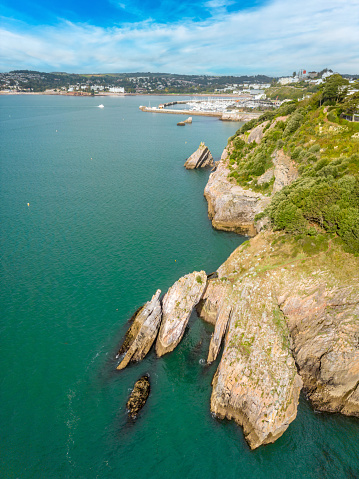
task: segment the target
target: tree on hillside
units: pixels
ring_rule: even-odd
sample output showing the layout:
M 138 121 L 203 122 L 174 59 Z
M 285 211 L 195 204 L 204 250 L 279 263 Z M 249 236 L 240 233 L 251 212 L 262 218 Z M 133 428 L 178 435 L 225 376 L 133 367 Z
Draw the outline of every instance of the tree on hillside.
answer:
M 335 103 L 343 101 L 347 95 L 349 81 L 345 79 L 339 74 L 334 74 L 325 79 L 322 94 L 321 103 L 328 102 L 333 102 Z
M 353 117 L 352 119 L 354 122 L 354 114 L 358 112 L 359 110 L 359 92 L 358 92 L 351 95 L 350 95 L 346 98 L 344 104 L 343 102 L 342 110 L 344 113 Z

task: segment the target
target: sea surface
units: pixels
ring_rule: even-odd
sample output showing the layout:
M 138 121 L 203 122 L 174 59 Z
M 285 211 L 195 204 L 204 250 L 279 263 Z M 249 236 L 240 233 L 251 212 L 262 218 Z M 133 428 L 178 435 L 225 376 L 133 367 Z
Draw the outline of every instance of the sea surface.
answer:
M 102 97 L 0 96 L 0 210 L 1 230 L 0 471 L 0 478 L 43 479 L 161 479 L 194 478 L 198 479 L 359 478 L 359 419 L 315 413 L 302 395 L 297 418 L 276 443 L 250 451 L 244 439 L 241 428 L 229 421 L 220 421 L 211 416 L 209 406 L 212 378 L 219 362 L 208 367 L 204 364 L 213 327 L 192 315 L 188 331 L 175 351 L 157 360 L 152 350 L 144 361 L 117 372 L 115 356 L 131 315 L 160 288 L 164 292 L 182 275 L 200 269 L 213 272 L 245 238 L 237 235 L 213 230 L 207 216 L 207 206 L 202 193 L 210 171 L 187 171 L 183 167 L 186 158 L 204 141 L 218 160 L 227 140 L 241 125 L 204 117 L 193 117 L 193 124 L 179 127 L 175 124 L 184 117 L 140 112 L 140 104 L 155 106 L 169 97 Z M 128 421 L 125 405 L 135 381 L 144 373 L 149 373 L 152 387 L 150 398 L 136 421 Z

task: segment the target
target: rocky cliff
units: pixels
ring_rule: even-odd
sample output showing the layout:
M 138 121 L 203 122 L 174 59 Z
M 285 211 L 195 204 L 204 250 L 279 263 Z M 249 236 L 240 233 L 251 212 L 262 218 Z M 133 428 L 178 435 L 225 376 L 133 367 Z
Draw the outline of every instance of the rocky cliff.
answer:
M 263 211 L 270 202 L 270 198 L 249 189 L 245 189 L 235 183 L 233 179 L 229 178 L 229 162 L 226 152 L 217 166 L 215 171 L 211 173 L 207 184 L 204 191 L 204 195 L 208 203 L 208 214 L 214 228 L 226 231 L 233 231 L 237 233 L 250 236 L 254 236 L 257 232 L 254 222 L 254 219 L 257 214 Z
M 359 295 L 357 287 L 359 279 L 359 260 L 330 243 L 320 251 L 316 253 L 316 240 L 313 238 L 313 254 L 306 254 L 300 241 L 284 242 L 279 241 L 280 235 L 273 233 L 262 233 L 248 243 L 240 246 L 218 270 L 218 278 L 210 280 L 199 311 L 202 318 L 211 322 L 223 322 L 223 315 L 229 322 L 222 357 L 213 381 L 213 389 L 211 399 L 211 411 L 222 418 L 233 419 L 243 426 L 244 434 L 251 448 L 274 441 L 284 432 L 296 416 L 299 393 L 303 385 L 313 405 L 317 409 L 359 416 Z

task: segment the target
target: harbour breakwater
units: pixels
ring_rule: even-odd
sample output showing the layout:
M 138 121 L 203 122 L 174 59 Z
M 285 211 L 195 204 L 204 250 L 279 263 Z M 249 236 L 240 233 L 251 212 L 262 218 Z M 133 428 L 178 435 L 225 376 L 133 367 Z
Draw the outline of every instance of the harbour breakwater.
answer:
M 199 116 L 216 117 L 224 121 L 248 121 L 254 118 L 258 118 L 260 115 L 260 113 L 255 113 L 239 112 L 234 113 L 213 111 L 197 111 L 181 109 L 175 110 L 165 108 L 151 107 L 140 106 L 139 109 L 144 112 L 182 115 Z

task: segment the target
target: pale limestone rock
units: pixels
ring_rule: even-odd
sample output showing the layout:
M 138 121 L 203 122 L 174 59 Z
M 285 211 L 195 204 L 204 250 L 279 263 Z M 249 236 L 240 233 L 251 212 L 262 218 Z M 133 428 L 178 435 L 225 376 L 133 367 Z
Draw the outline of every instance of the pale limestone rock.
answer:
M 211 281 L 203 298 L 211 319 L 221 307 L 221 290 L 223 302 L 227 298 L 232 308 L 222 358 L 213 381 L 213 390 L 211 400 L 211 410 L 220 417 L 233 418 L 243 426 L 245 437 L 252 448 L 276 440 L 295 418 L 300 390 L 303 384 L 315 409 L 342 413 L 359 417 L 359 259 L 338 249 L 309 257 L 304 261 L 293 256 L 288 244 L 272 246 L 277 235 L 269 232 L 260 234 L 235 250 L 224 264 L 217 271 L 218 279 Z M 217 287 L 222 281 L 231 291 Z M 296 372 L 295 359 L 300 376 Z M 288 264 L 288 257 L 293 259 Z
M 205 290 L 207 281 L 207 277 L 204 271 L 196 271 L 179 279 L 168 291 L 163 299 L 162 308 L 163 318 L 156 344 L 156 352 L 159 357 L 173 350 L 178 344 L 182 338 L 193 308 L 198 304 Z
M 251 130 L 248 137 L 246 137 L 246 142 L 251 144 L 254 140 L 258 145 L 260 143 L 264 135 L 263 131 L 268 124 L 267 120 Z
M 200 317 L 204 320 L 214 325 L 216 324 L 218 313 L 224 298 L 229 294 L 230 290 L 229 285 L 222 281 L 214 279 L 216 280 L 209 280 L 204 294 L 202 298 L 197 307 L 197 312 Z
M 257 233 L 254 223 L 254 219 L 257 214 L 263 211 L 270 202 L 270 198 L 249 189 L 245 189 L 233 182 L 228 177 L 230 171 L 228 165 L 228 159 L 220 161 L 215 171 L 211 173 L 207 184 L 204 191 L 204 195 L 208 203 L 208 214 L 212 222 L 213 227 L 220 230 L 231 231 L 246 235 L 253 236 Z
M 310 399 L 316 409 L 327 411 L 359 416 L 359 292 L 357 286 L 328 288 L 325 283 L 320 283 L 308 296 L 300 296 L 295 293 L 284 300 L 280 307 L 286 316 L 293 341 L 293 352 Z
M 208 356 L 207 359 L 207 363 L 209 364 L 216 360 L 219 350 L 221 346 L 222 340 L 226 332 L 227 328 L 230 318 L 232 310 L 232 306 L 230 298 L 226 297 L 223 300 L 219 309 L 216 321 L 214 333 L 212 335 L 210 343 Z
M 252 449 L 264 444 L 273 442 L 284 433 L 290 423 L 295 419 L 302 382 L 296 371 L 295 363 L 290 351 L 288 333 L 284 319 L 273 297 L 262 295 L 262 281 L 254 283 L 251 278 L 233 286 L 233 290 L 228 307 L 231 306 L 230 322 L 221 361 L 214 378 L 211 399 L 211 411 L 219 417 L 233 419 L 242 426 L 247 441 Z
M 161 291 L 157 289 L 157 291 L 150 301 L 146 303 L 136 316 L 132 325 L 126 335 L 126 347 L 123 349 L 127 350 L 125 355 L 121 362 L 117 367 L 118 370 L 125 368 L 131 360 L 132 362 L 142 360 L 147 354 L 156 338 L 160 326 L 162 314 L 161 307 L 160 298 Z
M 299 176 L 295 163 L 290 157 L 285 154 L 283 150 L 275 150 L 272 156 L 273 163 L 275 166 L 274 173 L 275 179 L 272 192 L 273 195 L 284 187 L 290 184 L 298 178 Z
M 192 169 L 208 167 L 214 167 L 214 163 L 212 155 L 207 146 L 202 142 L 199 147 L 186 161 L 184 165 L 186 169 Z

